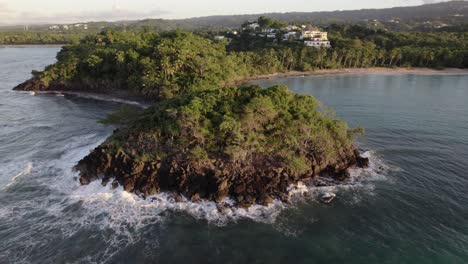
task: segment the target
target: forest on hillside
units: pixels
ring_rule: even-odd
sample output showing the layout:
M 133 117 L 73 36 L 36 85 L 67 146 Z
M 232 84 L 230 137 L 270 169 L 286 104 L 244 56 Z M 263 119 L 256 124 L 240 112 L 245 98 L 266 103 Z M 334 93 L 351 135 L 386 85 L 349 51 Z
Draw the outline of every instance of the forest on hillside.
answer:
M 46 86 L 50 84 L 73 85 L 88 89 L 105 89 L 110 87 L 123 90 L 157 100 L 171 98 L 182 93 L 226 86 L 253 76 L 281 72 L 326 69 L 377 67 L 423 67 L 440 68 L 451 67 L 464 68 L 468 67 L 467 32 L 423 33 L 390 32 L 357 26 L 347 26 L 333 25 L 329 32 L 332 49 L 309 47 L 297 41 L 275 41 L 245 33 L 230 41 L 214 41 L 210 37 L 180 30 L 160 33 L 148 30 L 124 32 L 111 30 L 87 36 L 78 42 L 65 46 L 57 55 L 57 63 L 40 72 L 34 72 L 34 77 Z

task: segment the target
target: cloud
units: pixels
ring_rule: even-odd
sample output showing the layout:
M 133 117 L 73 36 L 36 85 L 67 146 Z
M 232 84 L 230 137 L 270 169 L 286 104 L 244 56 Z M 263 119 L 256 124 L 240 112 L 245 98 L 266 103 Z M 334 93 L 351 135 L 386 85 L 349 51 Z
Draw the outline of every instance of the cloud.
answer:
M 10 9 L 6 3 L 4 3 L 0 2 L 0 18 L 3 19 L 6 17 L 8 18 L 9 17 L 14 13 L 14 11 Z
M 139 11 L 123 8 L 114 4 L 110 10 L 92 11 L 80 11 L 64 13 L 29 12 L 20 12 L 10 9 L 7 4 L 0 2 L 0 24 L 51 24 L 99 21 L 135 20 L 149 18 L 156 18 L 169 13 L 159 9 L 154 9 L 147 11 Z

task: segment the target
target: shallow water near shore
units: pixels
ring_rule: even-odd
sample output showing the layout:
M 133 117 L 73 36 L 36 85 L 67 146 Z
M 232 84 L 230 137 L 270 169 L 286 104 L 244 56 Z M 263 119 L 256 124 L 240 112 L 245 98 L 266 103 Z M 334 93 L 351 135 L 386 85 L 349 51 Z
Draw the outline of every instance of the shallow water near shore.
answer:
M 371 169 L 352 171 L 352 179 L 346 185 L 321 189 L 295 188 L 294 193 L 307 192 L 306 197 L 294 194 L 292 206 L 276 202 L 270 207 L 257 206 L 247 210 L 228 208 L 221 211 L 212 203 L 175 203 L 168 193 L 143 200 L 119 189 L 113 190 L 96 182 L 84 187 L 79 185 L 71 168 L 92 149 L 112 133 L 112 129 L 96 122 L 108 113 L 119 108 L 122 102 L 104 101 L 88 98 L 17 92 L 11 90 L 14 86 L 28 78 L 32 69 L 38 70 L 53 62 L 58 47 L 0 48 L 0 263 L 187 263 L 252 263 L 468 263 L 468 174 L 468 76 L 457 75 L 353 74 L 299 77 L 254 81 L 265 86 L 281 83 L 302 94 L 312 94 L 352 126 L 360 125 L 366 128 L 366 136 L 359 139 L 359 145 L 371 159 Z M 324 190 L 338 193 L 336 202 L 328 206 L 320 204 L 315 197 Z

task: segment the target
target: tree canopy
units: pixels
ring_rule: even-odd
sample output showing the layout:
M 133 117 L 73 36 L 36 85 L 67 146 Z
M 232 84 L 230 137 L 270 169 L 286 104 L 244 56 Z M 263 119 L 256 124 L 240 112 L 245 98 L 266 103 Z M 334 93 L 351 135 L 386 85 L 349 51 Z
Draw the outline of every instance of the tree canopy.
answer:
M 229 41 L 213 41 L 209 34 L 198 34 L 178 30 L 164 33 L 157 33 L 150 30 L 125 32 L 109 30 L 87 36 L 79 41 L 64 47 L 57 55 L 57 62 L 40 72 L 34 72 L 34 77 L 46 85 L 52 83 L 59 84 L 63 87 L 80 87 L 96 92 L 110 92 L 116 90 L 121 90 L 153 100 L 164 100 L 188 92 L 224 87 L 252 76 L 291 71 L 309 71 L 319 69 L 355 68 L 376 67 L 429 67 L 436 68 L 453 67 L 464 68 L 468 66 L 467 32 L 416 33 L 394 32 L 372 29 L 355 25 L 349 26 L 333 25 L 328 28 L 332 49 L 307 47 L 299 40 L 283 40 L 279 34 L 276 40 L 245 32 Z M 264 18 L 266 24 L 277 22 Z

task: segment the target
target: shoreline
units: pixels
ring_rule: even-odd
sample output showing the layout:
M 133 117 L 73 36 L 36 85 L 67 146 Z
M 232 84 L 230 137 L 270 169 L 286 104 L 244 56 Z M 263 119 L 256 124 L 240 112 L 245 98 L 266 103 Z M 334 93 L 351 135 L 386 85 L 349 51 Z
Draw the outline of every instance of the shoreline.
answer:
M 32 95 L 47 95 L 64 96 L 75 97 L 94 100 L 101 101 L 111 102 L 130 105 L 136 106 L 144 109 L 150 106 L 148 102 L 144 100 L 139 100 L 134 98 L 103 93 L 82 92 L 76 91 L 52 90 L 50 91 L 18 91 L 21 92 L 28 93 Z
M 440 70 L 429 68 L 396 68 L 376 67 L 371 68 L 354 68 L 332 69 L 324 69 L 309 71 L 296 71 L 282 72 L 270 74 L 258 75 L 251 77 L 246 78 L 236 83 L 239 84 L 246 83 L 251 81 L 260 80 L 264 80 L 280 78 L 299 77 L 330 75 L 360 74 L 386 74 L 390 75 L 395 74 L 399 74 L 404 75 L 404 74 L 427 75 L 468 75 L 468 69 L 448 68 Z
M 429 68 L 395 68 L 376 67 L 372 68 L 354 68 L 332 69 L 325 69 L 301 72 L 302 71 L 296 71 L 282 72 L 270 74 L 258 75 L 242 79 L 224 86 L 224 87 L 235 86 L 244 84 L 248 84 L 254 81 L 265 80 L 272 80 L 280 78 L 306 77 L 332 75 L 360 75 L 403 75 L 407 74 L 422 75 L 468 76 L 468 69 L 448 68 L 440 70 Z M 61 94 L 106 101 L 112 101 L 127 104 L 139 105 L 145 108 L 152 102 L 136 96 L 132 96 L 128 94 L 122 94 L 120 90 L 116 93 L 108 92 L 104 93 L 74 90 L 48 90 L 44 91 L 24 90 L 18 90 L 16 91 L 30 92 L 34 92 L 37 94 Z M 5 46 L 0 45 L 0 48 Z

